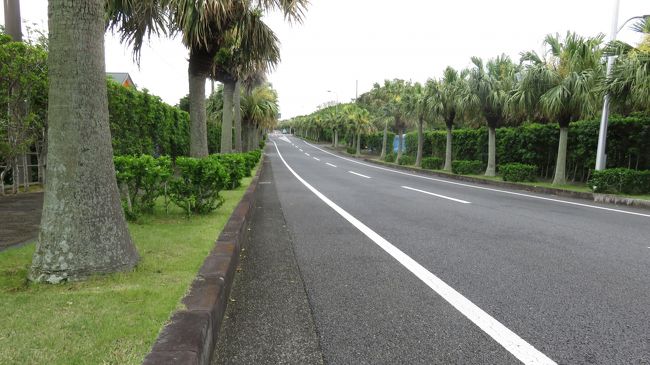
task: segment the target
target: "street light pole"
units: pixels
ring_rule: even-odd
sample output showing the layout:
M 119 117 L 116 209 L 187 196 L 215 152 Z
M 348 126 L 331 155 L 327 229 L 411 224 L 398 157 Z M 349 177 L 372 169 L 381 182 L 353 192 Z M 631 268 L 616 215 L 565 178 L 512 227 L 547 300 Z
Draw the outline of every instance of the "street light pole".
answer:
M 608 124 L 610 101 L 610 96 L 607 92 L 604 97 L 603 107 L 600 125 L 595 170 L 604 170 L 606 167 L 606 141 Z M 611 32 L 610 37 L 610 43 L 616 40 L 617 35 L 628 22 L 634 19 L 646 19 L 650 18 L 650 15 L 645 15 L 632 17 L 626 20 L 620 28 L 618 26 L 618 12 L 620 0 L 616 0 L 613 15 Z M 615 56 L 611 55 L 607 58 L 606 79 L 610 78 L 615 60 Z

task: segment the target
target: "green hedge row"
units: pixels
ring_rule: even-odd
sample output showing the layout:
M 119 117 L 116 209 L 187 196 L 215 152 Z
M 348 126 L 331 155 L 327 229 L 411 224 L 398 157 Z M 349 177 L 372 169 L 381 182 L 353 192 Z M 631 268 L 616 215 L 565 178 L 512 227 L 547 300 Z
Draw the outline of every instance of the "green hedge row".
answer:
M 635 170 L 623 168 L 617 168 L 598 171 L 593 171 L 589 181 L 589 185 L 595 193 L 605 193 L 644 194 L 650 194 L 650 170 Z
M 485 170 L 485 166 L 482 161 L 474 160 L 456 160 L 452 162 L 452 172 L 456 174 L 466 175 L 473 174 L 475 175 L 483 173 Z
M 442 169 L 444 162 L 445 161 L 441 158 L 437 157 L 423 157 L 422 159 L 421 168 L 426 169 Z
M 382 149 L 383 137 L 383 131 L 377 132 L 366 135 L 361 135 L 361 142 L 362 148 L 371 150 L 373 153 L 380 154 Z M 393 141 L 395 134 L 391 132 L 387 132 L 387 152 L 392 151 L 392 147 Z
M 177 108 L 164 103 L 159 97 L 149 94 L 147 90 L 140 91 L 122 86 L 114 81 L 108 80 L 108 95 L 109 117 L 114 155 L 136 155 L 145 154 L 157 156 L 166 155 L 171 156 L 173 160 L 178 156 L 185 156 L 189 154 L 189 114 Z M 208 144 L 211 153 L 219 152 L 220 144 L 220 128 L 213 123 L 208 123 Z
M 537 170 L 537 166 L 518 163 L 509 163 L 505 164 L 499 165 L 499 173 L 502 177 L 504 181 L 510 181 L 514 182 L 529 181 L 531 182 L 536 181 Z
M 517 162 L 537 166 L 537 176 L 548 178 L 553 176 L 556 159 L 559 135 L 559 128 L 556 123 L 548 124 L 529 123 L 518 127 L 505 127 L 497 129 L 497 163 L 501 164 Z M 650 115 L 634 115 L 629 117 L 610 117 L 607 140 L 607 167 L 624 167 L 639 170 L 650 170 Z M 570 126 L 569 133 L 567 163 L 567 174 L 569 179 L 585 181 L 594 167 L 599 126 L 599 120 L 573 122 Z M 487 163 L 487 152 L 488 134 L 486 128 L 477 129 L 458 129 L 453 131 L 453 160 L 479 160 Z M 438 130 L 425 132 L 424 155 L 445 158 L 446 131 Z M 408 133 L 406 139 L 406 153 L 415 157 L 417 146 L 417 133 Z
M 194 213 L 205 214 L 219 207 L 224 202 L 218 193 L 224 189 L 232 189 L 241 185 L 241 179 L 246 176 L 250 176 L 253 169 L 261 157 L 261 151 L 257 150 L 245 153 L 216 154 L 203 158 L 177 157 L 173 165 L 170 157 L 166 156 L 155 158 L 149 155 L 129 156 L 114 156 L 114 162 L 117 181 L 120 188 L 122 204 L 127 218 L 133 220 L 144 213 L 151 213 L 157 198 L 164 196 L 166 204 L 172 202 L 190 214 Z

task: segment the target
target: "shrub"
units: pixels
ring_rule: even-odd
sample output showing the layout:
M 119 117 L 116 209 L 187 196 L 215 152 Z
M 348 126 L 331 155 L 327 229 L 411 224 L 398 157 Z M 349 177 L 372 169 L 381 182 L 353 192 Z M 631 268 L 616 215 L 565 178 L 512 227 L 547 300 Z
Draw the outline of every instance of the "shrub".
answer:
M 246 160 L 242 153 L 231 153 L 227 154 L 214 154 L 207 157 L 209 159 L 215 160 L 221 163 L 225 167 L 227 172 L 229 175 L 229 179 L 230 185 L 225 187 L 227 189 L 235 189 L 241 185 L 241 179 L 246 176 L 250 176 L 250 169 L 248 168 Z
M 349 154 L 355 155 L 356 153 L 356 148 L 354 147 L 347 147 L 346 152 Z
M 524 164 L 518 163 L 510 163 L 508 164 L 503 164 L 498 167 L 500 175 L 501 175 L 504 181 L 520 182 L 521 181 L 531 181 L 531 182 L 536 180 L 537 167 L 533 165 Z
M 116 178 L 121 191 L 121 197 L 122 203 L 127 219 L 132 220 L 136 219 L 141 213 L 152 213 L 155 202 L 155 199 L 164 194 L 166 185 L 168 182 L 172 172 L 171 167 L 171 159 L 166 156 L 155 158 L 149 155 L 143 155 L 139 156 L 114 156 L 114 162 L 116 173 Z
M 387 153 L 385 157 L 385 162 L 393 163 L 394 162 L 396 157 L 395 154 L 391 153 Z
M 224 199 L 218 194 L 221 190 L 231 185 L 228 168 L 218 159 L 212 157 L 215 155 L 204 158 L 197 158 L 179 157 L 176 161 L 176 176 L 170 183 L 169 192 L 172 202 L 185 210 L 188 216 L 192 213 L 205 214 L 210 212 L 217 208 L 223 203 Z
M 441 169 L 443 164 L 443 162 L 442 158 L 434 157 L 425 157 L 424 159 L 423 157 L 421 164 L 421 168 L 426 169 Z
M 261 157 L 261 151 L 257 150 L 253 150 L 242 154 L 246 163 L 247 173 L 245 176 L 250 176 L 253 168 L 254 168 Z
M 635 170 L 623 168 L 616 168 L 597 171 L 593 171 L 588 183 L 594 192 L 599 193 L 613 193 L 636 194 L 643 194 L 650 193 L 650 170 Z
M 398 162 L 399 165 L 414 165 L 415 161 L 415 158 L 411 156 L 403 154 L 400 158 Z
M 452 162 L 452 172 L 456 174 L 468 175 L 469 174 L 478 174 L 482 173 L 485 168 L 482 161 L 472 160 L 457 160 Z

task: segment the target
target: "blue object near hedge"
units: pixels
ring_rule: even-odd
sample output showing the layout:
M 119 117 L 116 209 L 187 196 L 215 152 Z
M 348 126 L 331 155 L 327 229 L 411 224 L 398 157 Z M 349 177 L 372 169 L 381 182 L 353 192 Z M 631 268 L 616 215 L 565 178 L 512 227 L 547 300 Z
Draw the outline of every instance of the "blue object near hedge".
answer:
M 398 152 L 399 140 L 398 135 L 395 135 L 393 141 L 393 152 L 397 154 Z M 406 134 L 403 134 L 402 145 L 402 152 L 404 153 L 406 150 Z

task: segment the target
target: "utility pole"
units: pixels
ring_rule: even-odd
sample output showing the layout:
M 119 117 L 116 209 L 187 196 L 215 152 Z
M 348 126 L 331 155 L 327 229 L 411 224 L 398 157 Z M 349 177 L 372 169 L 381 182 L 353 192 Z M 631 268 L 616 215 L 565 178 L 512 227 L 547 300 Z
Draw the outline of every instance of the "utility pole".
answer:
M 595 170 L 602 170 L 606 168 L 606 142 L 608 123 L 610 100 L 608 92 L 604 97 L 603 107 L 600 125 Z M 613 42 L 616 38 L 618 31 L 618 17 L 620 0 L 615 0 L 610 37 L 610 42 Z M 606 77 L 610 77 L 614 61 L 614 56 L 610 55 L 607 60 Z
M 13 41 L 20 42 L 22 41 L 21 20 L 20 7 L 19 0 L 4 0 L 4 13 L 5 29 L 7 34 L 11 36 Z

